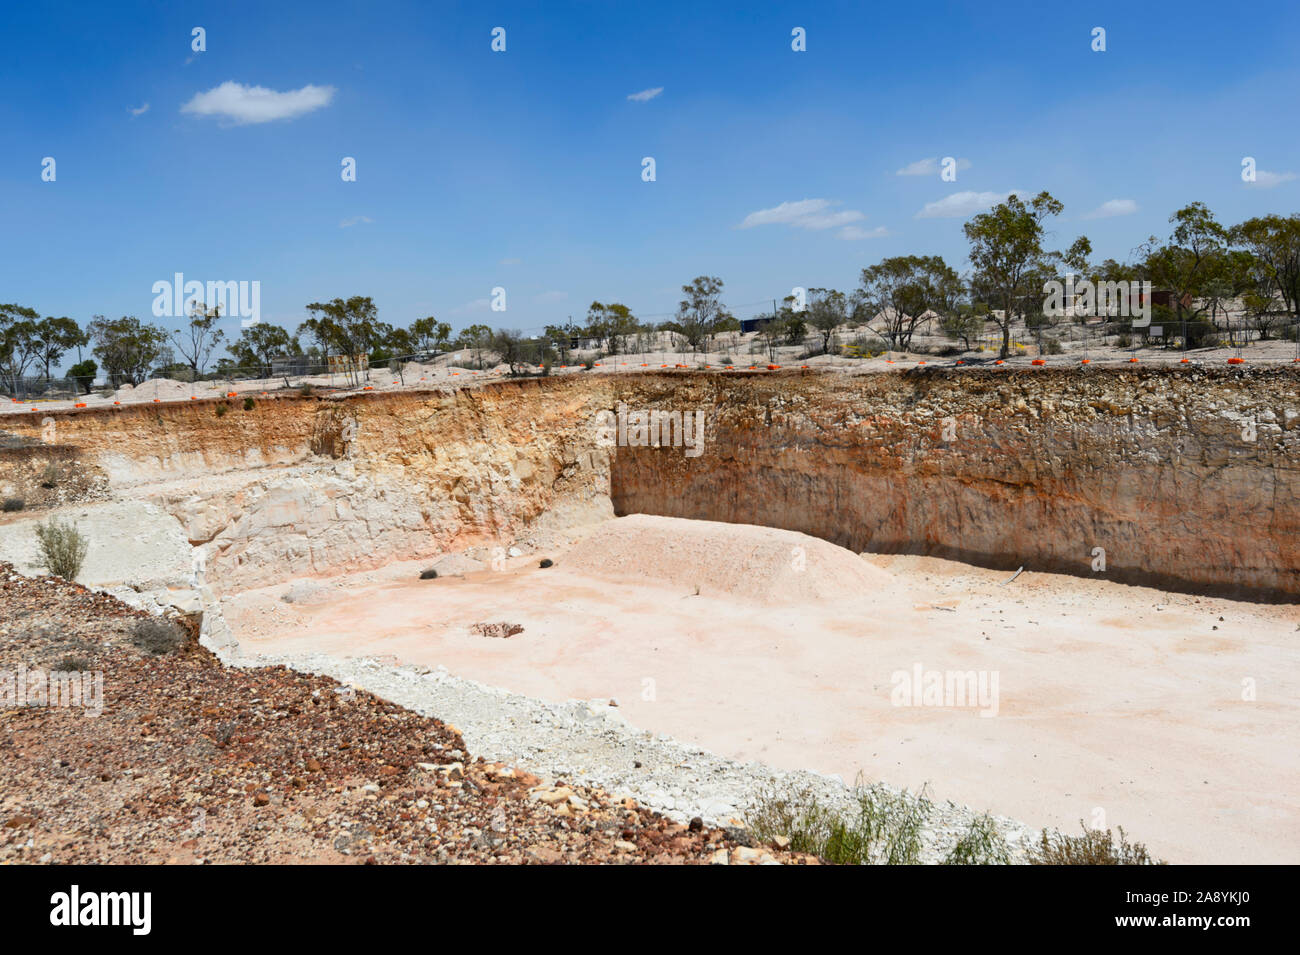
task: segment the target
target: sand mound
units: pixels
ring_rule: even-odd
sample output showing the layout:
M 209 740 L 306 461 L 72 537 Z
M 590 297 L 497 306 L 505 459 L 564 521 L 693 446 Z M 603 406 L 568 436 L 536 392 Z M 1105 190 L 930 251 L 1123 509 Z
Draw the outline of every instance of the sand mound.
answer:
M 891 574 L 869 564 L 849 550 L 802 533 L 750 525 L 671 518 L 637 514 L 610 520 L 579 541 L 558 564 L 563 570 L 632 583 L 656 583 L 703 595 L 725 594 L 768 604 L 857 598 L 891 584 Z

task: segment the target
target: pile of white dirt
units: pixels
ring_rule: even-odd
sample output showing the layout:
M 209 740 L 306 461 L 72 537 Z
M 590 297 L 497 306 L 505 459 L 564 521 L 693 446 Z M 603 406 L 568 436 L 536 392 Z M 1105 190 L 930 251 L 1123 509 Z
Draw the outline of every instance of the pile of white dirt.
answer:
M 724 594 L 766 604 L 852 599 L 891 585 L 893 575 L 868 563 L 849 550 L 802 533 L 759 526 L 636 514 L 610 520 L 577 542 L 558 564 L 563 570 L 628 583 L 657 584 L 707 596 Z

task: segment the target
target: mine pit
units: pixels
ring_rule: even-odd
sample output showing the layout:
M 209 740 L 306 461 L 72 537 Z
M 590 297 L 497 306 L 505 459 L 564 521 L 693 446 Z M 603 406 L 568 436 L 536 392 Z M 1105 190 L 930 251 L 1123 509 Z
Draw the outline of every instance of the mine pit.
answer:
M 218 416 L 205 401 L 55 413 L 53 434 L 35 418 L 0 417 L 0 498 L 27 497 L 34 506 L 0 514 L 0 559 L 39 574 L 31 527 L 52 513 L 76 522 L 92 543 L 81 580 L 147 609 L 172 608 L 200 620 L 204 643 L 230 660 L 309 657 L 445 670 L 501 691 L 553 702 L 611 700 L 631 728 L 688 742 L 729 759 L 885 782 L 1038 826 L 1073 830 L 1099 810 L 1166 860 L 1182 862 L 1288 862 L 1300 849 L 1294 728 L 1300 724 L 1300 393 L 1291 370 L 1139 370 L 954 374 L 939 370 L 849 378 L 793 372 L 749 377 L 649 372 L 617 378 L 530 380 L 442 391 L 271 399 Z M 619 408 L 698 410 L 704 433 L 700 453 L 604 440 L 601 416 Z M 46 458 L 77 478 L 42 488 Z M 488 714 L 440 714 L 472 735 Z M 961 695 L 967 673 L 998 699 Z M 1257 423 L 1247 442 L 1240 420 Z

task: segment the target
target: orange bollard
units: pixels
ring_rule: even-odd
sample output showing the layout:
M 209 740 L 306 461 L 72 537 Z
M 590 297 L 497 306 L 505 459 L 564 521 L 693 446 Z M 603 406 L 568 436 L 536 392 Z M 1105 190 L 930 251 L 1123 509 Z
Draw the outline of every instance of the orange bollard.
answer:
M 1228 364 L 1240 364 L 1244 363 L 1244 359 L 1237 357 L 1233 357 L 1226 360 Z

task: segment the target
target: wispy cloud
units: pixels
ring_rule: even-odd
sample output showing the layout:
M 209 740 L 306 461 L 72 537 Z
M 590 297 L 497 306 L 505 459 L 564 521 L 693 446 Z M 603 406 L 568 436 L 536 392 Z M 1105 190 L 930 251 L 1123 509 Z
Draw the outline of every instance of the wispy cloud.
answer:
M 833 208 L 840 202 L 817 198 L 783 202 L 778 206 L 753 212 L 747 215 L 738 228 L 744 229 L 765 225 L 782 224 L 797 228 L 816 231 L 845 226 L 866 218 L 862 212 L 854 210 L 837 210 Z
M 1134 214 L 1138 209 L 1137 201 L 1130 199 L 1111 199 L 1103 203 L 1097 208 L 1085 214 L 1083 219 L 1099 219 Z
M 141 107 L 132 107 L 128 109 L 132 116 L 138 116 L 143 114 L 149 110 L 150 105 L 147 101 Z
M 1254 182 L 1245 183 L 1246 185 L 1258 188 L 1273 188 L 1285 182 L 1297 179 L 1297 173 L 1291 172 L 1277 173 L 1260 169 L 1256 171 L 1256 178 Z
M 341 220 L 339 224 L 339 228 L 349 228 L 358 224 L 369 224 L 373 222 L 371 218 L 363 215 L 359 215 Z
M 937 175 L 940 171 L 940 157 L 930 157 L 913 162 L 896 171 L 896 176 L 920 176 Z M 960 171 L 972 168 L 970 160 L 959 157 L 956 161 L 956 169 Z
M 181 108 L 181 112 L 204 116 L 216 116 L 230 121 L 236 125 L 254 124 L 294 118 L 324 107 L 330 103 L 336 91 L 332 86 L 307 85 L 300 89 L 281 92 L 258 86 L 248 87 L 230 80 L 208 91 L 196 94 Z
M 664 87 L 657 87 L 648 89 L 626 96 L 627 100 L 635 102 L 646 102 L 659 96 L 663 91 Z
M 858 240 L 882 237 L 888 235 L 888 232 L 884 226 L 879 226 L 873 229 L 868 230 L 858 226 L 845 226 L 837 233 L 837 237 L 844 240 Z
M 915 218 L 952 218 L 968 216 L 983 211 L 1005 200 L 1010 194 L 1025 195 L 1023 191 L 1011 190 L 1003 193 L 991 192 L 962 191 L 954 193 L 940 200 L 928 203 L 916 214 Z

